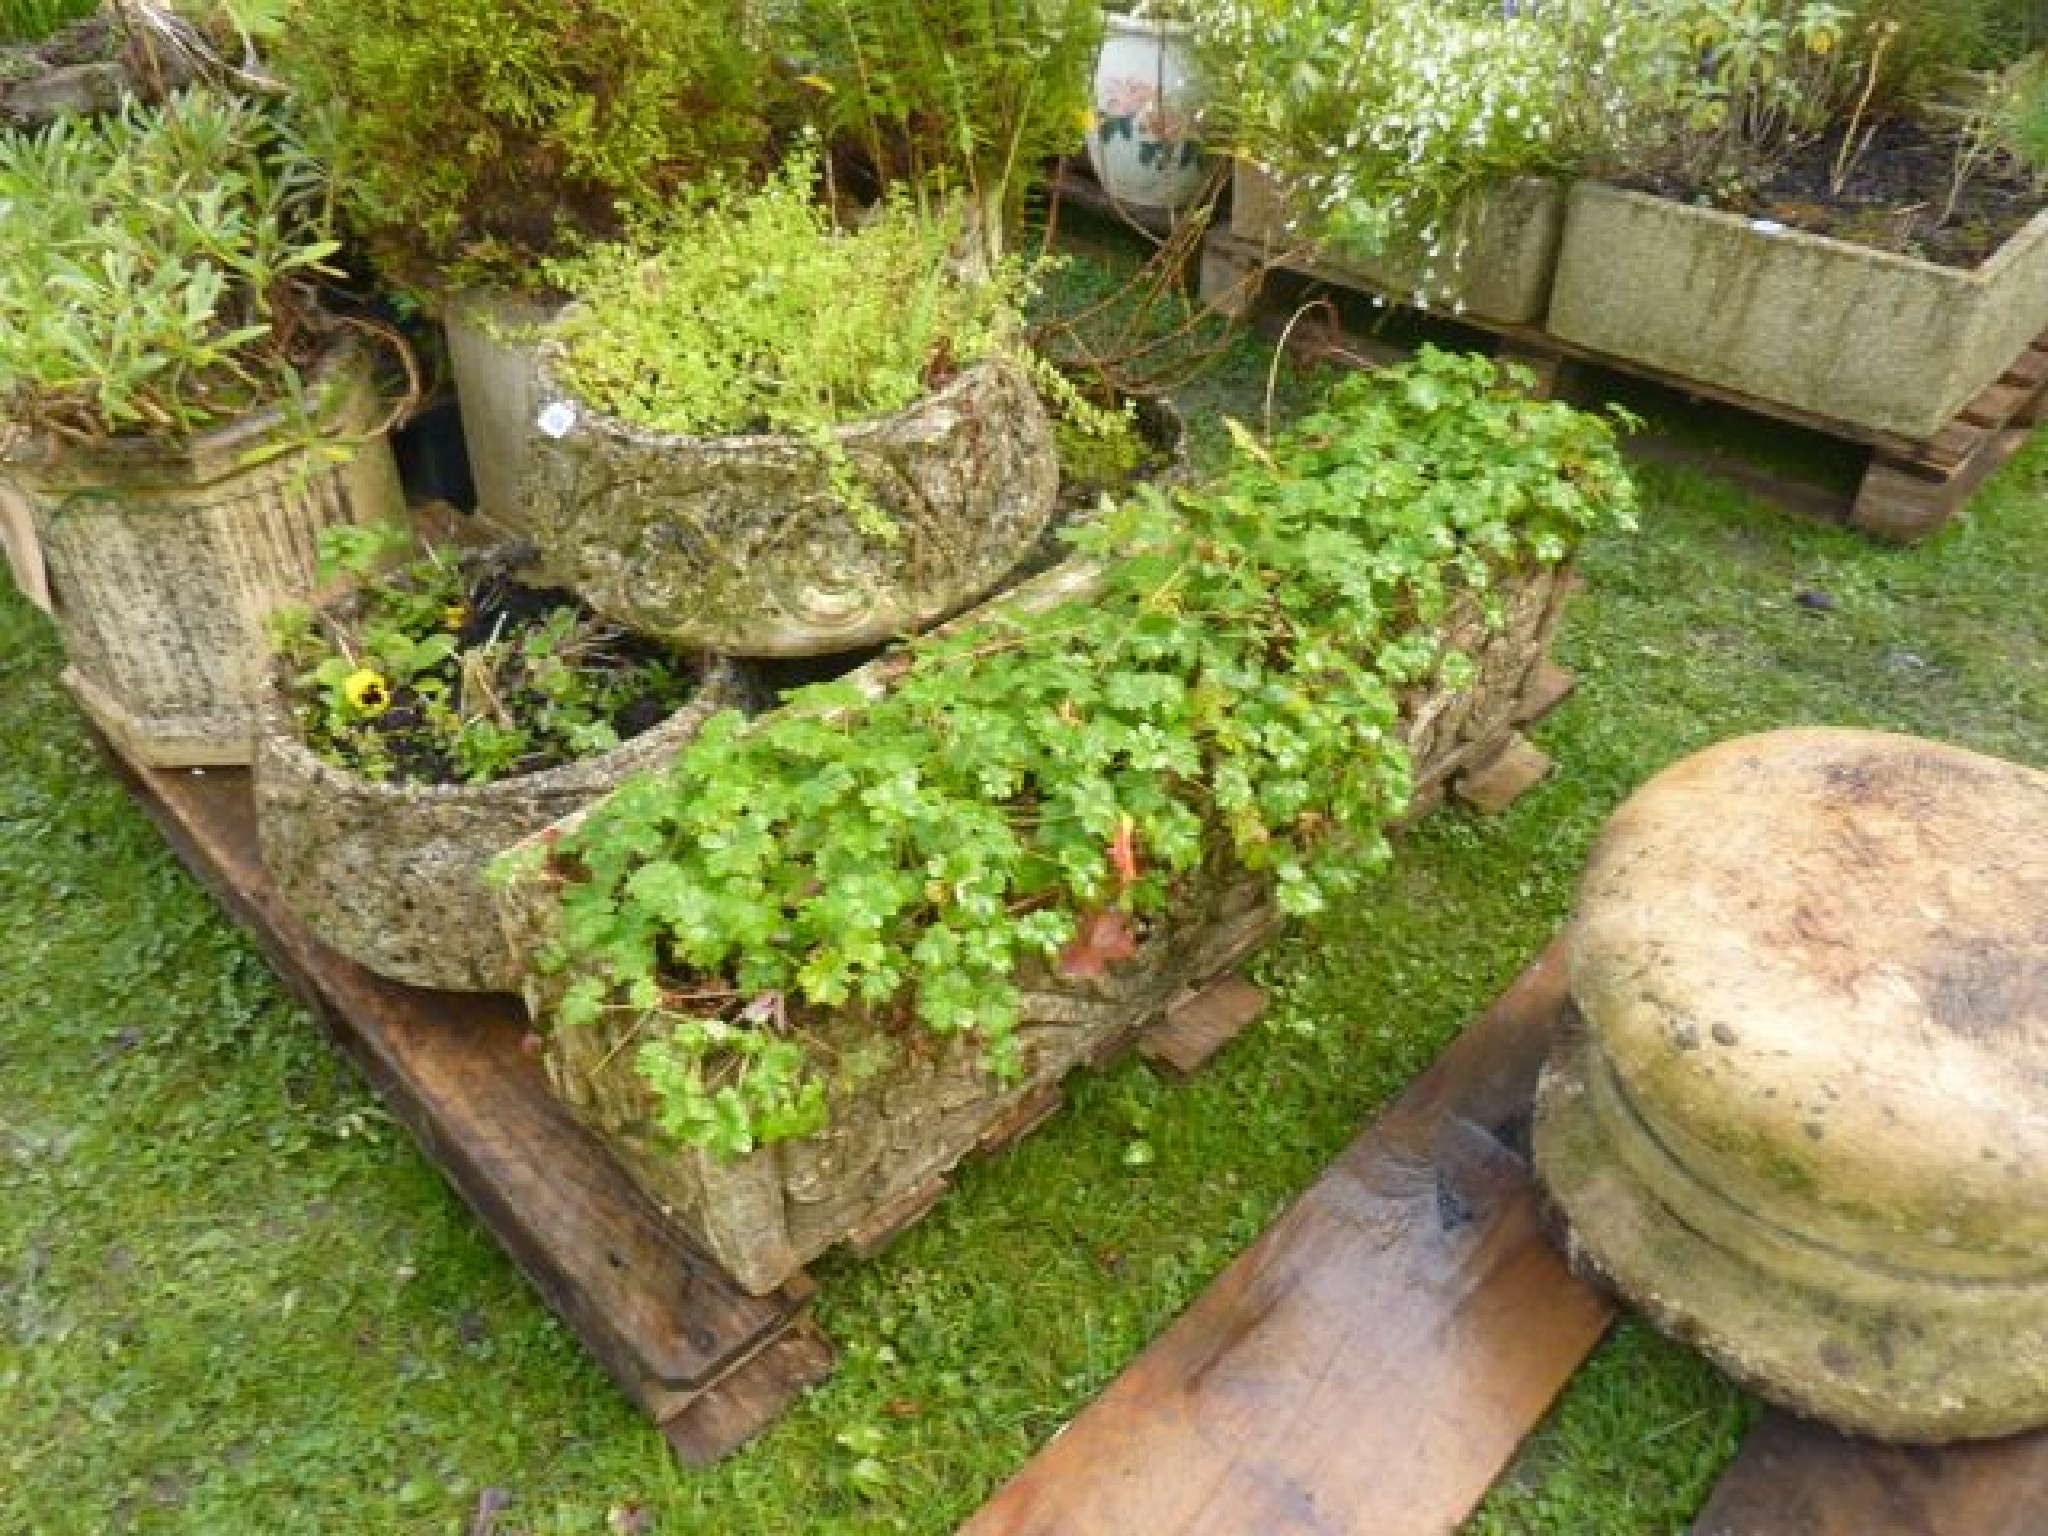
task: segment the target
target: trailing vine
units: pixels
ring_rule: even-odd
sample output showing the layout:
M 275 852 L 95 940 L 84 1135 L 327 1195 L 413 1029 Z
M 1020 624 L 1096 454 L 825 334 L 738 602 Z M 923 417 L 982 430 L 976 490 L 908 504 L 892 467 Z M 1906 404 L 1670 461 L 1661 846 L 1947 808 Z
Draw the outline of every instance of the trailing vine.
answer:
M 1445 650 L 1438 626 L 1458 599 L 1489 594 L 1502 571 L 1563 558 L 1586 531 L 1629 522 L 1634 498 L 1605 420 L 1523 395 L 1486 360 L 1426 351 L 1412 366 L 1343 380 L 1323 408 L 1267 447 L 1240 429 L 1234 466 L 1202 490 L 1143 489 L 1073 536 L 1079 553 L 1103 563 L 1095 594 L 1036 614 L 1006 608 L 918 643 L 887 694 L 873 700 L 845 682 L 806 689 L 760 720 L 718 716 L 668 771 L 629 783 L 544 854 L 559 884 L 560 940 L 543 961 L 569 977 L 555 1028 L 623 1030 L 672 1136 L 727 1156 L 820 1127 L 832 1063 L 815 1045 L 826 1012 L 837 1043 L 904 1028 L 975 1038 L 999 1075 L 1018 1070 L 1019 967 L 1033 962 L 1091 975 L 1129 952 L 1182 880 L 1219 854 L 1270 879 L 1283 910 L 1311 914 L 1388 857 L 1384 829 L 1408 804 L 1411 768 L 1396 731 L 1404 689 L 1467 669 Z

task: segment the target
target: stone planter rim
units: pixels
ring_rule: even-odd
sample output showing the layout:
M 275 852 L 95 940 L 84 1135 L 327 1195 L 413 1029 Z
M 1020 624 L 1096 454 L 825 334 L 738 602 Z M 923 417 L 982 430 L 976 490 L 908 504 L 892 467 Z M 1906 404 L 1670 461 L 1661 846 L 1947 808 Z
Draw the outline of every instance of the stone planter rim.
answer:
M 1120 30 L 1129 35 L 1181 40 L 1191 38 L 1196 34 L 1192 23 L 1179 18 L 1163 17 L 1152 18 L 1140 16 L 1127 9 L 1104 9 L 1103 18 L 1106 30 Z
M 688 740 L 717 710 L 737 706 L 742 675 L 737 662 L 717 654 L 699 653 L 694 659 L 699 669 L 693 694 L 681 707 L 641 733 L 622 739 L 615 747 L 546 769 L 475 783 L 430 783 L 403 779 L 375 780 L 329 761 L 306 745 L 291 711 L 282 666 L 274 659 L 266 669 L 260 705 L 264 749 L 277 752 L 296 772 L 324 789 L 391 799 L 394 803 L 422 799 L 443 805 L 488 804 L 510 793 L 549 796 L 585 795 L 604 790 L 620 755 L 656 747 L 681 731 Z
M 1848 251 L 1877 266 L 1923 274 L 1940 274 L 1955 282 L 1987 287 L 2018 259 L 2020 249 L 2031 237 L 2048 229 L 2048 204 L 2044 206 L 2005 239 L 1994 252 L 1974 267 L 1959 267 L 1788 226 L 1768 232 L 1757 228 L 1757 219 L 1706 204 L 1693 203 L 1595 178 L 1579 178 L 1570 185 L 1574 202 L 1596 196 L 1610 196 L 1642 206 L 1669 206 L 1703 221 L 1772 241 L 1833 251 Z
M 48 489 L 84 489 L 102 486 L 145 493 L 153 485 L 184 487 L 203 486 L 229 479 L 251 467 L 239 461 L 272 439 L 287 439 L 297 425 L 283 400 L 275 400 L 187 436 L 138 433 L 80 442 L 39 433 L 0 453 L 0 470 L 21 475 Z M 366 353 L 354 336 L 344 332 L 329 343 L 305 374 L 310 411 L 307 420 L 316 427 L 332 427 L 347 412 Z
M 562 436 L 584 429 L 647 451 L 686 447 L 695 454 L 753 457 L 808 444 L 795 433 L 780 431 L 700 435 L 668 432 L 638 425 L 597 406 L 563 379 L 557 365 L 566 347 L 559 335 L 551 334 L 539 345 L 537 361 L 543 401 L 571 403 L 578 415 Z M 936 389 L 926 390 L 900 410 L 861 417 L 829 428 L 831 437 L 838 442 L 852 445 L 895 426 L 912 422 L 925 412 L 969 391 L 980 377 L 994 369 L 1022 369 L 1006 345 L 960 368 Z M 574 313 L 576 305 L 563 309 L 556 323 Z

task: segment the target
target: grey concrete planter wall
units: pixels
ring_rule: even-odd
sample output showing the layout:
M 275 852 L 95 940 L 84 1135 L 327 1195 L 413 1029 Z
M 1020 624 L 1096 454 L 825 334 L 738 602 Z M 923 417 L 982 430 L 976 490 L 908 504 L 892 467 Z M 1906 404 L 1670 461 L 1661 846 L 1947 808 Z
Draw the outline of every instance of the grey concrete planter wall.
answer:
M 442 320 L 477 502 L 478 517 L 492 533 L 502 536 L 531 536 L 532 519 L 528 505 L 530 465 L 539 397 L 539 355 L 542 329 L 559 312 L 560 304 L 510 292 L 479 290 L 454 295 Z
M 405 505 L 388 444 L 382 436 L 364 438 L 381 415 L 366 358 L 346 346 L 318 370 L 311 385 L 312 420 L 296 421 L 280 410 L 262 412 L 182 444 L 125 438 L 90 446 L 34 443 L 0 465 L 16 530 L 26 508 L 50 608 L 68 655 L 67 684 L 96 723 L 131 756 L 153 766 L 241 765 L 249 762 L 255 739 L 268 614 L 311 589 L 319 533 L 330 524 L 402 516 Z M 355 440 L 346 463 L 332 464 L 308 444 L 308 436 Z
M 631 774 L 657 766 L 685 747 L 711 713 L 740 703 L 740 683 L 732 663 L 708 660 L 700 688 L 686 708 L 609 752 L 546 771 L 483 784 L 429 785 L 367 779 L 321 759 L 303 744 L 275 678 L 268 690 L 253 779 L 259 845 L 265 868 L 285 902 L 323 942 L 381 975 L 417 986 L 458 991 L 510 991 L 519 983 L 484 886 L 484 872 L 497 854 L 611 790 Z
M 1580 183 L 1572 194 L 1548 325 L 1559 338 L 1597 352 L 1857 428 L 1915 439 L 1931 438 L 2048 327 L 2048 211 L 2036 217 L 1979 268 L 1964 271 L 1795 231 L 1767 232 L 1747 218 L 1597 183 Z
M 814 446 L 787 435 L 686 438 L 641 430 L 595 412 L 543 375 L 542 410 L 549 427 L 534 447 L 534 530 L 548 568 L 600 612 L 641 633 L 729 654 L 764 657 L 827 654 L 879 643 L 942 618 L 987 594 L 1032 549 L 1054 511 L 1059 473 L 1051 424 L 1027 375 L 1012 361 L 978 363 L 906 411 L 839 428 L 833 436 L 894 527 L 892 541 L 864 531 L 831 488 L 826 457 Z
M 869 1226 L 962 1158 L 1028 1100 L 1076 1066 L 1112 1057 L 1175 1002 L 1234 968 L 1274 932 L 1280 920 L 1264 885 L 1219 852 L 1142 940 L 1138 955 L 1097 981 L 1078 980 L 1035 967 L 1023 976 L 1023 1078 L 1005 1086 L 989 1076 L 972 1042 L 926 1042 L 914 1052 L 892 1044 L 893 1058 L 856 1087 L 835 1089 L 828 1128 L 812 1136 L 768 1146 L 730 1164 L 664 1138 L 622 1032 L 546 1029 L 567 977 L 527 966 L 523 984 L 530 1010 L 548 1037 L 546 1065 L 555 1090 L 661 1209 L 752 1292 L 770 1291 L 811 1259 Z M 1402 732 L 1416 759 L 1418 802 L 1503 738 L 1558 620 L 1566 584 L 1560 572 L 1545 568 L 1509 586 L 1504 626 L 1490 635 L 1469 603 L 1444 627 L 1448 641 L 1479 663 L 1470 688 L 1420 690 L 1408 700 Z M 548 942 L 556 910 L 545 874 L 536 872 L 498 892 L 512 947 L 529 956 Z M 1090 569 L 1068 564 L 1002 600 L 1046 606 L 1090 591 Z M 872 694 L 886 687 L 887 658 L 853 677 Z M 822 1030 L 828 1049 L 854 1043 L 832 1039 L 830 1022 Z
M 1431 308 L 1449 309 L 1460 305 L 1475 318 L 1510 324 L 1539 324 L 1547 308 L 1565 217 L 1565 184 L 1549 178 L 1523 177 L 1502 184 L 1472 201 L 1458 224 L 1463 253 L 1456 267 L 1425 283 L 1428 264 L 1424 252 L 1413 244 L 1368 256 L 1340 248 L 1316 247 L 1308 261 L 1319 274 L 1352 278 L 1406 302 L 1425 289 Z M 1259 243 L 1275 254 L 1300 243 L 1290 228 L 1285 188 L 1263 169 L 1240 159 L 1233 170 L 1230 228 L 1234 236 Z

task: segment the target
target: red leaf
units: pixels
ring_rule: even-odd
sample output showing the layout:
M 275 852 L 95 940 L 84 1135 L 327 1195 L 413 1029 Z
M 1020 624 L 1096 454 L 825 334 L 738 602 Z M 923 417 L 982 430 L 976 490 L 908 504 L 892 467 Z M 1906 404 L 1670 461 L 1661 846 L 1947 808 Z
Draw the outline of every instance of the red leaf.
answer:
M 1138 939 L 1127 915 L 1117 909 L 1102 909 L 1083 915 L 1075 936 L 1061 952 L 1058 962 L 1062 974 L 1076 978 L 1095 978 L 1104 975 L 1112 964 L 1134 957 L 1138 951 Z

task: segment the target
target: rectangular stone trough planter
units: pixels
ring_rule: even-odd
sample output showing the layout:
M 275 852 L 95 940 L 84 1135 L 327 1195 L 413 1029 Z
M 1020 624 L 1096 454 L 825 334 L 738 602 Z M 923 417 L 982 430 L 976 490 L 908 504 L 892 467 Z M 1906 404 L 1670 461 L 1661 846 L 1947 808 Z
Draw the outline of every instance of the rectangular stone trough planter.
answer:
M 853 1089 L 834 1089 L 826 1129 L 728 1162 L 665 1138 L 656 1127 L 652 1097 L 634 1068 L 630 1026 L 563 1031 L 548 1026 L 569 977 L 522 965 L 527 1004 L 546 1037 L 545 1065 L 553 1088 L 671 1222 L 708 1250 L 742 1287 L 768 1293 L 833 1245 L 882 1229 L 968 1152 L 998 1139 L 1075 1066 L 1113 1059 L 1171 1007 L 1233 970 L 1275 933 L 1281 921 L 1264 882 L 1219 853 L 1189 882 L 1179 907 L 1150 926 L 1135 956 L 1099 979 L 1079 981 L 1037 966 L 1025 978 L 1020 1039 L 1025 1070 L 1017 1081 L 999 1084 L 984 1068 L 972 1041 L 890 1042 L 891 1059 Z M 1560 616 L 1567 582 L 1561 569 L 1538 568 L 1503 585 L 1504 624 L 1489 634 L 1474 604 L 1464 604 L 1444 627 L 1450 643 L 1478 663 L 1469 687 L 1419 689 L 1405 703 L 1402 730 L 1416 763 L 1417 805 L 1431 805 L 1460 768 L 1486 759 L 1505 739 Z M 514 951 L 527 961 L 549 940 L 556 911 L 547 873 L 535 862 L 499 893 L 500 913 Z M 998 601 L 1045 607 L 1090 591 L 1094 571 L 1071 563 L 1054 569 Z M 887 655 L 851 678 L 873 696 L 885 689 L 895 665 Z
M 1957 269 L 1796 231 L 1762 227 L 1748 218 L 1600 183 L 1583 182 L 1572 191 L 1547 327 L 1563 341 L 1676 378 L 1712 385 L 1868 434 L 1890 434 L 1916 441 L 1932 438 L 2048 327 L 2048 210 L 2037 215 L 1977 269 Z
M 1320 246 L 1298 264 L 1315 275 L 1359 282 L 1406 303 L 1427 286 L 1431 308 L 1449 309 L 1459 305 L 1473 318 L 1507 324 L 1539 324 L 1547 307 L 1565 219 L 1566 185 L 1551 178 L 1523 177 L 1506 182 L 1474 199 L 1463 222 L 1465 244 L 1456 269 L 1425 285 L 1426 260 L 1420 248 L 1394 248 L 1374 257 Z M 1286 189 L 1268 170 L 1241 159 L 1233 168 L 1230 232 L 1237 238 L 1260 245 L 1275 255 L 1301 243 L 1290 231 Z

